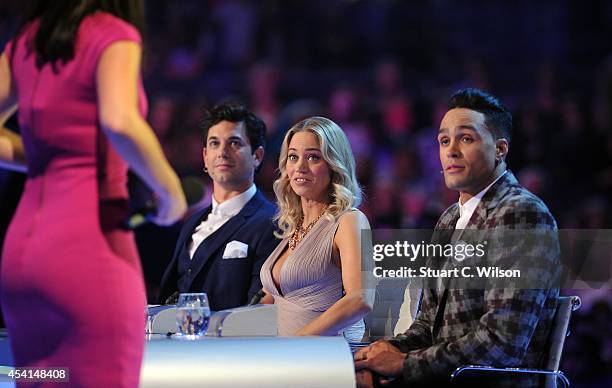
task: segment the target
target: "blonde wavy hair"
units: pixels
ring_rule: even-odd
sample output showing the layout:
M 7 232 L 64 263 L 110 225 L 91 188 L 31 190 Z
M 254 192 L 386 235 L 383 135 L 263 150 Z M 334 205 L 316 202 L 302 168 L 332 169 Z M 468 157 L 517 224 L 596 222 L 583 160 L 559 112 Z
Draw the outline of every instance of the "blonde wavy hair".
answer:
M 357 181 L 356 174 L 355 160 L 348 140 L 342 129 L 332 120 L 322 117 L 315 116 L 300 121 L 287 131 L 282 144 L 279 160 L 279 167 L 280 177 L 274 182 L 273 187 L 276 196 L 279 209 L 274 218 L 277 223 L 281 233 L 275 233 L 278 238 L 288 238 L 294 233 L 303 217 L 300 197 L 291 188 L 286 169 L 289 144 L 295 134 L 301 132 L 312 132 L 318 139 L 323 159 L 331 170 L 331 183 L 328 196 L 328 206 L 326 210 L 326 217 L 330 216 L 336 217 L 346 210 L 360 206 L 362 199 L 362 190 Z

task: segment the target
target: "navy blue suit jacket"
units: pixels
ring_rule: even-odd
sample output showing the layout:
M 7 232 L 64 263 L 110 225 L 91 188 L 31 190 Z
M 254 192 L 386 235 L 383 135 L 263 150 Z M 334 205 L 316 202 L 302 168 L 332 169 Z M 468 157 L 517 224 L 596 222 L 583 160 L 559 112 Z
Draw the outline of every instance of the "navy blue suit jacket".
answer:
M 194 229 L 211 213 L 212 205 L 190 216 L 182 227 L 173 256 L 162 278 L 159 299 L 161 304 L 175 292 L 207 292 L 211 310 L 216 311 L 244 305 L 261 289 L 260 272 L 261 266 L 280 241 L 273 235 L 274 229 L 273 217 L 277 208 L 258 191 L 238 214 L 230 219 L 217 230 L 203 241 L 197 249 L 191 261 L 189 257 L 189 246 Z M 236 240 L 248 245 L 247 258 L 222 259 L 226 244 Z

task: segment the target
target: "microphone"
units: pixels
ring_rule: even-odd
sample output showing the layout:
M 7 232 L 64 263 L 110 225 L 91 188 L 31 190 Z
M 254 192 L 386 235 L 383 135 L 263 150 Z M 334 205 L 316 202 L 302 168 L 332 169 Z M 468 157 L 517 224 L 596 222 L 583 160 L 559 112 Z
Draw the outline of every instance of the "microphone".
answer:
M 249 303 L 248 306 L 251 306 L 259 303 L 261 299 L 265 296 L 265 292 L 262 287 L 256 294 L 255 294 Z
M 157 203 L 152 199 L 150 199 L 145 202 L 143 206 L 133 212 L 124 223 L 124 227 L 128 229 L 135 229 L 144 224 L 150 222 L 157 213 Z M 199 178 L 192 176 L 188 176 L 183 178 L 182 178 L 180 183 L 186 198 L 187 206 L 190 207 L 200 202 L 205 195 L 205 186 Z

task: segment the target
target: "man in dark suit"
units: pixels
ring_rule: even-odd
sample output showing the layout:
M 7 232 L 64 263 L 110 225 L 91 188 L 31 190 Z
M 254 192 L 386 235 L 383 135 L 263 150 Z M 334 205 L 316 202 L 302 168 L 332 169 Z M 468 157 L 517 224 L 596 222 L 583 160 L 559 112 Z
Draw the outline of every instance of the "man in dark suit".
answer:
M 211 309 L 215 311 L 245 305 L 262 288 L 259 276 L 260 267 L 279 242 L 273 234 L 274 226 L 272 219 L 276 209 L 254 185 L 254 174 L 261 164 L 264 156 L 265 123 L 242 105 L 222 104 L 207 111 L 201 125 L 204 143 L 203 149 L 204 171 L 208 173 L 213 182 L 213 192 L 212 205 L 188 218 L 182 227 L 173 256 L 162 278 L 159 300 L 161 304 L 184 292 L 207 292 Z
M 490 278 L 484 278 L 485 285 L 472 288 L 468 282 L 460 286 L 457 279 L 430 282 L 423 290 L 421 306 L 415 320 L 406 332 L 389 340 L 376 342 L 355 354 L 358 383 L 362 386 L 393 381 L 393 386 L 413 386 L 435 381 L 439 387 L 447 384 L 453 370 L 461 365 L 476 364 L 503 367 L 540 367 L 556 306 L 558 294 L 556 282 L 560 265 L 556 222 L 542 201 L 520 185 L 506 166 L 505 159 L 508 154 L 512 117 L 495 97 L 476 89 L 463 89 L 451 96 L 449 109 L 442 121 L 438 135 L 440 157 L 446 186 L 459 192 L 459 201 L 446 210 L 437 223 L 433 241 L 457 243 L 477 235 L 481 241 L 498 241 L 486 254 L 487 265 L 515 266 L 519 263 L 531 263 L 530 274 L 537 282 L 531 282 L 529 287 L 517 286 Z M 515 376 L 499 378 L 489 375 L 484 386 L 514 386 L 529 387 L 538 385 L 538 376 L 523 377 Z M 532 237 L 539 233 L 545 237 L 534 243 L 533 239 L 511 237 Z M 446 267 L 454 260 L 444 259 L 441 266 Z

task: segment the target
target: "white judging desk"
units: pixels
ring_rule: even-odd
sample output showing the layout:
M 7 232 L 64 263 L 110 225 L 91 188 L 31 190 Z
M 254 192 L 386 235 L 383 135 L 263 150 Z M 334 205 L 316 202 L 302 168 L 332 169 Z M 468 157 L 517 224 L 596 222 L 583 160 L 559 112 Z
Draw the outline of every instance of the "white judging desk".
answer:
M 341 337 L 206 337 L 196 340 L 184 340 L 157 334 L 147 336 L 140 383 L 141 388 L 174 387 L 283 387 L 334 388 L 355 387 L 354 367 L 348 343 Z M 6 336 L 0 336 L 0 365 L 14 365 L 10 352 L 9 340 Z M 2 382 L 2 387 L 11 385 Z
M 147 342 L 141 375 L 141 387 L 219 387 L 302 387 L 306 388 L 355 387 L 354 366 L 348 343 L 341 337 L 206 337 L 194 341 L 171 338 L 160 335 L 152 335 Z

